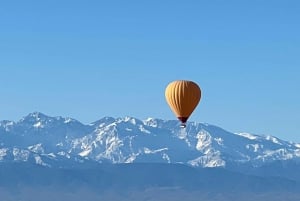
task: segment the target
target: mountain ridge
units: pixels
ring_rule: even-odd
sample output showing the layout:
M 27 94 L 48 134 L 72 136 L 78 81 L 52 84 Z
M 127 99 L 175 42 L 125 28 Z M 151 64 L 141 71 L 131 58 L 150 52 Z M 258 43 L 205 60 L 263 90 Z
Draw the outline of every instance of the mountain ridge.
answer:
M 128 116 L 121 118 L 105 117 L 88 124 L 84 124 L 77 120 L 69 117 L 51 117 L 39 112 L 33 112 L 16 122 L 6 120 L 0 121 L 0 162 L 13 161 L 26 162 L 30 161 L 45 166 L 64 166 L 63 163 L 82 163 L 88 161 L 99 163 L 167 163 L 179 163 L 194 167 L 223 167 L 247 165 L 254 167 L 260 167 L 276 161 L 287 161 L 300 162 L 300 144 L 282 140 L 273 136 L 264 136 L 247 133 L 233 133 L 211 124 L 192 122 L 188 122 L 186 129 L 182 131 L 177 120 L 166 120 L 151 118 L 144 120 Z

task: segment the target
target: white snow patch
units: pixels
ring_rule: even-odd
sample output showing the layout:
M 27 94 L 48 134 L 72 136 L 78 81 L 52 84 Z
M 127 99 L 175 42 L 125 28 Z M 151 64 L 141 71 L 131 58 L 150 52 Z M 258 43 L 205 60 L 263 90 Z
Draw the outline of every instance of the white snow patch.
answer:
M 97 127 L 101 128 L 105 126 L 107 124 L 103 123 L 102 123 Z
M 158 126 L 157 121 L 153 118 L 149 118 L 151 117 L 148 118 L 142 122 L 145 123 L 143 124 L 153 127 L 157 127 Z
M 92 150 L 93 149 L 89 147 L 89 148 L 83 151 L 78 154 L 79 155 L 83 157 L 88 156 Z
M 249 133 L 234 133 L 240 136 L 242 136 L 249 139 L 254 140 L 258 138 L 258 137 Z
M 132 154 L 130 157 L 125 160 L 125 163 L 133 163 L 136 158 L 136 156 L 139 154 Z
M 64 123 L 69 123 L 73 121 L 71 118 L 67 117 L 66 119 L 65 117 Z
M 11 122 L 6 123 L 6 126 L 10 126 L 14 125 L 14 122 L 10 121 Z
M 4 148 L 0 149 L 0 160 L 4 160 L 3 159 L 7 154 L 8 149 L 7 148 Z
M 277 160 L 286 160 L 291 159 L 295 156 L 294 155 L 286 150 L 287 149 L 282 148 L 281 149 L 273 150 L 268 150 L 264 151 L 264 155 L 257 156 L 256 159 L 258 159 L 263 161 L 272 160 L 270 161 Z
M 198 139 L 196 147 L 197 150 L 202 151 L 205 149 L 206 149 L 210 146 L 212 141 L 211 137 L 208 132 L 204 131 L 200 131 L 197 135 L 196 139 L 197 138 Z
M 214 138 L 214 139 L 219 145 L 223 145 L 223 141 L 225 141 L 221 138 Z
M 171 163 L 170 157 L 165 153 L 163 153 L 163 156 L 162 156 L 164 160 L 165 160 L 169 163 Z
M 247 147 L 245 148 L 253 150 L 253 152 L 258 152 L 260 148 L 264 148 L 262 146 L 264 145 L 254 144 L 249 144 L 245 146 Z
M 3 126 L 4 127 L 6 132 L 9 132 L 11 128 L 12 127 L 13 127 L 15 123 L 11 121 L 7 121 L 9 122 L 5 122 L 1 123 L 0 121 L 0 126 Z
M 147 134 L 150 134 L 151 132 L 143 127 L 143 125 L 140 125 L 139 128 L 140 131 Z
M 35 155 L 35 158 L 34 156 L 36 164 L 44 166 L 48 166 L 49 168 L 49 165 L 43 162 L 40 156 L 39 155 Z
M 54 153 L 50 153 L 46 155 L 50 157 L 52 158 L 56 158 L 56 155 Z
M 205 155 L 197 158 L 193 160 L 188 161 L 187 163 L 192 166 L 195 167 L 200 167 L 198 166 L 205 167 L 225 167 L 226 163 L 225 161 L 221 159 L 218 155 L 210 156 Z
M 300 157 L 300 149 L 296 149 L 298 150 L 294 150 L 296 151 L 294 153 L 296 157 Z
M 134 118 L 127 116 L 124 118 L 124 122 L 130 122 L 134 125 L 136 125 L 136 121 L 135 118 Z
M 44 153 L 44 148 L 43 148 L 41 143 L 34 145 L 28 147 L 28 149 L 32 151 L 32 152 L 39 153 Z
M 63 151 L 56 153 L 61 156 L 65 156 L 66 158 L 70 159 L 70 155 L 67 153 Z
M 15 162 L 16 161 L 27 161 L 29 157 L 29 153 L 30 155 L 29 151 L 25 150 L 21 150 L 17 148 L 13 148 L 13 153 Z
M 34 124 L 33 127 L 38 128 L 44 128 L 44 125 L 40 122 L 38 122 Z
M 269 136 L 269 134 L 266 138 L 267 140 L 272 141 L 272 142 L 277 144 L 281 145 L 283 144 L 279 142 L 278 139 L 272 136 Z
M 135 125 L 136 125 L 136 120 L 135 119 L 131 119 L 131 123 Z
M 153 154 L 164 151 L 168 150 L 168 148 L 164 148 L 155 150 L 150 150 L 150 149 L 145 147 L 144 149 L 144 153 L 147 154 Z
M 57 143 L 56 146 L 59 147 L 63 147 L 63 143 L 61 142 L 59 143 Z

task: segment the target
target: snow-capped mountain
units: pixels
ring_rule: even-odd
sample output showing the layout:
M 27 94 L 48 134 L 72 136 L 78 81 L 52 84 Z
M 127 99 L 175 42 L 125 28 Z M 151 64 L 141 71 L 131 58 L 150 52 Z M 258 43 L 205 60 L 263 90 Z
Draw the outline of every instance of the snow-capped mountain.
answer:
M 73 118 L 51 117 L 35 111 L 17 122 L 9 121 L 0 121 L 0 162 L 30 162 L 46 166 L 63 166 L 90 163 L 178 163 L 196 167 L 223 167 L 245 165 L 250 165 L 256 168 L 275 161 L 300 161 L 300 144 L 284 141 L 272 136 L 262 136 L 245 133 L 232 133 L 213 125 L 193 122 L 188 123 L 186 129 L 182 131 L 177 120 L 165 120 L 150 118 L 145 120 L 141 120 L 131 117 L 118 118 L 106 117 L 87 125 L 83 124 Z

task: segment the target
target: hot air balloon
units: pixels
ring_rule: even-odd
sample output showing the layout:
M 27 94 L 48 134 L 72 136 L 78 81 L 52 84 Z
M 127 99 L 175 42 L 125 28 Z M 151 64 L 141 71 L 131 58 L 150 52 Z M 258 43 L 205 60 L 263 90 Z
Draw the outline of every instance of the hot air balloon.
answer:
M 186 123 L 188 119 L 198 104 L 200 100 L 201 96 L 201 92 L 200 88 L 195 82 L 186 80 L 178 80 L 176 81 L 170 82 L 166 88 L 165 93 L 166 100 L 171 109 L 177 117 L 181 122 L 181 127 L 184 128 L 186 127 Z

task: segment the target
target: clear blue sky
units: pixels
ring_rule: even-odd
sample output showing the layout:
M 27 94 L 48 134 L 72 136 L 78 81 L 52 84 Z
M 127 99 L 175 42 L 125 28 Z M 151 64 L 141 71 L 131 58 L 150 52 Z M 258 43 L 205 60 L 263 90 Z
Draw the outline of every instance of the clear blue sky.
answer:
M 31 1 L 1 1 L 0 6 L 0 87 L 1 91 L 0 108 L 0 119 L 17 120 L 33 111 L 39 111 L 52 116 L 70 116 L 87 124 L 105 116 L 122 117 L 127 115 L 143 119 L 150 117 L 166 119 L 176 119 L 165 101 L 164 92 L 167 83 L 177 79 L 187 79 L 196 81 L 202 89 L 202 101 L 189 120 L 194 121 L 211 123 L 233 132 L 245 131 L 257 134 L 269 134 L 288 140 L 300 142 L 300 11 L 300 0 L 261 0 L 211 1 L 205 0 L 183 1 L 120 1 Z

